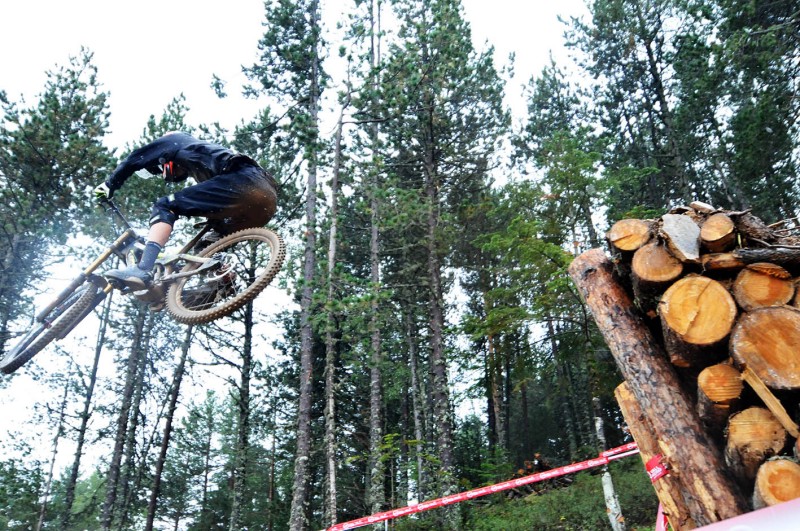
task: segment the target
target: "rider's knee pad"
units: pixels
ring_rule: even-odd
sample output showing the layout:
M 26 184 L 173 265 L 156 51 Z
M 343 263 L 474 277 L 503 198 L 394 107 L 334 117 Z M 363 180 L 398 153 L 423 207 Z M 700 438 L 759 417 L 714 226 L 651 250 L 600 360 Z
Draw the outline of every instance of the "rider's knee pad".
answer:
M 173 226 L 178 216 L 169 207 L 170 202 L 174 199 L 174 195 L 159 198 L 153 205 L 149 222 L 151 226 L 157 223 L 163 222 Z

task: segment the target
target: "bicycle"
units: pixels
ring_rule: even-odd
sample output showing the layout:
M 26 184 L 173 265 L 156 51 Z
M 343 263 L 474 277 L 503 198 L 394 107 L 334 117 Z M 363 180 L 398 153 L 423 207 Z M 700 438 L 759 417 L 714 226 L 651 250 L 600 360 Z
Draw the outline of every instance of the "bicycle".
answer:
M 207 323 L 231 314 L 251 301 L 266 288 L 278 273 L 285 258 L 285 243 L 275 232 L 266 228 L 249 228 L 229 234 L 192 253 L 212 228 L 208 222 L 199 223 L 200 231 L 175 254 L 159 256 L 153 271 L 153 282 L 145 290 L 133 291 L 96 273 L 105 262 L 116 255 L 123 267 L 138 262 L 145 245 L 145 238 L 137 234 L 114 202 L 107 198 L 101 202 L 114 221 L 123 229 L 117 239 L 112 243 L 64 289 L 34 317 L 30 328 L 0 361 L 0 372 L 11 374 L 52 342 L 64 338 L 115 289 L 148 304 L 150 310 L 159 311 L 165 307 L 175 321 L 190 325 Z

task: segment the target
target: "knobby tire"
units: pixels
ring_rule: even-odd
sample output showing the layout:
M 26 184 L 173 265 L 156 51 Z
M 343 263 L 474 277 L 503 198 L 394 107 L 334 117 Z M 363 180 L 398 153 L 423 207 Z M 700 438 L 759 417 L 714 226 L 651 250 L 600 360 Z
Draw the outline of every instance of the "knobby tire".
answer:
M 94 302 L 98 292 L 98 287 L 88 282 L 81 286 L 48 314 L 47 319 L 49 325 L 39 322 L 5 355 L 0 363 L 0 372 L 10 374 L 19 368 L 54 340 L 59 338 L 64 331 L 68 330 L 80 320 L 84 318 L 87 311 Z
M 191 283 L 198 275 L 181 279 L 170 286 L 167 295 L 167 309 L 176 321 L 185 324 L 200 324 L 207 323 L 231 314 L 251 301 L 267 287 L 280 270 L 285 257 L 285 244 L 277 234 L 266 228 L 252 228 L 239 231 L 222 238 L 199 253 L 198 256 L 209 257 L 221 252 L 231 251 L 237 244 L 257 244 L 262 252 L 268 249 L 269 257 L 265 264 L 259 266 L 259 273 L 253 278 L 244 279 L 242 274 L 238 275 L 241 285 L 235 295 L 220 301 L 209 302 L 207 306 L 200 309 L 194 309 L 185 304 L 185 296 L 188 291 L 187 282 Z M 196 269 L 199 264 L 189 263 L 180 272 L 187 272 Z

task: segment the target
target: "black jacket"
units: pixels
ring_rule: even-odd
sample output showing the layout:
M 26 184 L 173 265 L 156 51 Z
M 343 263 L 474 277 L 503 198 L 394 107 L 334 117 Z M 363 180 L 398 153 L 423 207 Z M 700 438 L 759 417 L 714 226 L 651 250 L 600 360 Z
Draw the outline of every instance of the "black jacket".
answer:
M 146 145 L 135 150 L 119 164 L 106 182 L 112 191 L 119 189 L 134 172 L 144 169 L 154 174 L 162 173 L 158 166 L 171 161 L 184 170 L 189 174 L 177 180 L 183 180 L 190 175 L 198 182 L 202 182 L 221 174 L 231 172 L 245 165 L 251 165 L 258 167 L 257 163 L 249 157 L 237 153 L 220 145 L 199 140 L 185 133 L 178 132 L 167 134 Z

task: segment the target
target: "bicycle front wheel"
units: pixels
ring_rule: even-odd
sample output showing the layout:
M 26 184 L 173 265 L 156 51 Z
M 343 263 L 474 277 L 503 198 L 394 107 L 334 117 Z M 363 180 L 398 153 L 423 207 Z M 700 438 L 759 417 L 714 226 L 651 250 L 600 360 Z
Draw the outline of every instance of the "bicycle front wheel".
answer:
M 83 319 L 95 303 L 99 288 L 90 282 L 86 282 L 69 295 L 62 303 L 57 306 L 41 321 L 35 322 L 33 326 L 0 361 L 0 372 L 10 374 L 19 368 L 54 340 L 64 337 L 79 321 Z
M 213 258 L 219 261 L 219 267 L 181 278 L 170 286 L 167 295 L 167 308 L 176 321 L 185 324 L 202 324 L 229 315 L 252 300 L 267 287 L 280 270 L 285 257 L 285 244 L 277 234 L 266 228 L 253 228 L 239 231 L 222 238 L 202 251 L 198 256 Z M 189 263 L 181 270 L 181 274 L 193 272 L 200 266 L 195 263 Z

